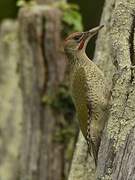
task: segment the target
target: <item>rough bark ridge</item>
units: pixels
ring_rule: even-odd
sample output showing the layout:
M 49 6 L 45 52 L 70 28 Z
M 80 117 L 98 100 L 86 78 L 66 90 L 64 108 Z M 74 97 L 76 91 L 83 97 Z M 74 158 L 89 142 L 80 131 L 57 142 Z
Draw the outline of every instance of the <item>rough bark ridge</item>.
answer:
M 134 122 L 135 114 L 135 76 L 134 69 L 130 66 L 135 64 L 134 57 L 134 43 L 135 7 L 135 0 L 120 0 L 108 1 L 106 0 L 101 21 L 101 24 L 105 24 L 105 28 L 99 34 L 96 48 L 95 57 L 95 61 L 104 72 L 110 88 L 112 87 L 111 94 L 111 107 L 109 111 L 109 117 L 103 135 L 99 153 L 98 167 L 97 168 L 96 179 L 125 180 L 134 180 L 135 178 L 134 164 L 135 158 L 134 151 L 135 153 L 135 120 Z M 84 180 L 83 176 L 78 177 L 74 175 L 74 179 L 82 179 Z M 73 164 L 78 164 L 77 160 L 74 156 Z M 72 169 L 70 174 L 75 174 L 75 168 L 73 165 L 74 169 Z M 85 167 L 81 169 L 82 174 L 86 171 Z M 82 150 L 83 143 L 78 146 Z M 91 179 L 91 175 L 88 171 L 89 179 Z M 88 163 L 83 161 L 82 161 L 82 164 Z
M 98 177 L 105 177 L 105 178 L 109 177 L 112 179 L 135 179 L 134 166 L 134 150 L 135 146 L 134 141 L 135 141 L 134 136 L 134 132 L 135 120 L 134 122 L 135 114 L 135 103 L 134 105 L 135 97 L 135 90 L 134 69 L 131 68 L 131 65 L 134 65 L 134 24 L 135 16 L 134 18 L 135 5 L 135 1 L 129 0 L 131 1 L 115 1 L 114 8 L 111 19 L 110 42 L 110 46 L 112 54 L 112 60 L 115 65 L 116 69 L 117 69 L 113 78 L 113 84 L 111 104 L 110 114 L 106 128 L 103 138 L 100 151 L 99 156 Z

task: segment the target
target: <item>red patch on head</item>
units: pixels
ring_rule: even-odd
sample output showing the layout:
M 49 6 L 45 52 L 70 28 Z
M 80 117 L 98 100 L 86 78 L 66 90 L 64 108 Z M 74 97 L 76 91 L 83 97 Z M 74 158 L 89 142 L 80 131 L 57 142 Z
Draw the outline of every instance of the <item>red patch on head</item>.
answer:
M 81 50 L 83 48 L 85 41 L 83 39 L 80 43 L 79 48 L 78 46 L 78 50 Z

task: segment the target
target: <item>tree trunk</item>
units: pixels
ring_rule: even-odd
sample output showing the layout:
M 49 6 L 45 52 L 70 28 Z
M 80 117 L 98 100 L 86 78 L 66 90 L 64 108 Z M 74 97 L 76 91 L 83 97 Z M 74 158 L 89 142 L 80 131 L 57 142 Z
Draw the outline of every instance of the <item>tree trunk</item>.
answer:
M 30 10 L 26 8 L 21 10 L 19 17 L 20 29 L 19 27 L 20 37 L 20 44 L 21 58 L 20 63 L 21 79 L 21 83 L 23 102 L 24 111 L 23 115 L 24 125 L 24 131 L 22 147 L 21 164 L 22 179 L 42 180 L 61 179 L 64 175 L 63 168 L 64 164 L 64 145 L 54 139 L 58 131 L 61 131 L 60 124 L 62 120 L 63 116 L 60 112 L 58 115 L 56 111 L 50 108 L 47 102 L 43 103 L 43 98 L 51 98 L 55 96 L 54 89 L 57 91 L 59 84 L 63 81 L 65 69 L 65 61 L 60 51 L 61 44 L 60 31 L 61 24 L 60 23 L 60 13 L 58 9 L 52 8 L 47 10 L 43 7 L 39 8 Z
M 134 14 L 135 8 L 135 0 L 115 0 L 110 1 L 106 0 L 101 21 L 101 24 L 105 24 L 105 28 L 100 32 L 98 37 L 95 54 L 95 62 L 103 71 L 107 80 L 108 84 L 107 88 L 111 89 L 111 96 L 109 108 L 109 114 L 103 134 L 98 156 L 98 164 L 95 175 L 96 177 L 92 180 L 96 179 L 113 180 L 135 180 L 135 162 L 135 119 L 135 78 L 134 67 L 132 67 L 135 63 L 134 55 L 135 51 L 134 46 L 135 46 L 134 35 L 135 18 Z M 77 153 L 75 153 L 69 177 L 70 180 L 80 180 L 91 179 L 91 164 L 88 158 L 82 158 L 80 162 L 80 159 Z M 78 145 L 76 151 L 81 153 L 84 148 L 84 142 L 79 139 Z M 79 164 L 85 165 L 80 168 Z M 90 166 L 86 168 L 87 163 Z
M 71 150 L 74 144 L 74 140 L 67 140 L 65 133 L 65 127 L 70 126 L 71 130 L 73 122 L 71 118 L 69 123 L 64 119 L 65 115 L 59 104 L 61 102 L 59 99 L 59 92 L 65 77 L 66 62 L 64 54 L 61 50 L 62 49 L 61 28 L 61 14 L 60 10 L 54 7 L 45 6 L 41 6 L 25 7 L 20 10 L 18 21 L 19 22 L 5 21 L 1 24 L 0 31 L 0 136 L 0 150 L 1 154 L 0 167 L 0 179 L 5 180 L 63 180 L 67 175 L 69 167 L 69 161 L 72 156 L 72 152 L 67 156 L 68 142 Z
M 0 31 L 0 179 L 5 180 L 14 180 L 18 178 L 19 168 L 19 163 L 18 158 L 20 154 L 20 149 L 22 138 L 22 128 L 21 124 L 23 123 L 22 114 L 23 114 L 22 99 L 21 91 L 18 85 L 19 83 L 18 69 L 19 55 L 19 50 L 17 34 L 18 24 L 14 22 L 10 21 L 6 21 L 1 24 Z

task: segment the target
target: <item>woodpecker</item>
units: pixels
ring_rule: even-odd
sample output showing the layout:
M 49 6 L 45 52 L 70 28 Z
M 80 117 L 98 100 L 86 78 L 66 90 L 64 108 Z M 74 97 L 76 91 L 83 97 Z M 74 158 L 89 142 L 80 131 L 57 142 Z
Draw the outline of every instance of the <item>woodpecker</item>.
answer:
M 106 94 L 106 89 L 105 80 L 104 76 L 102 72 L 95 63 L 88 58 L 85 51 L 88 41 L 104 26 L 102 25 L 85 32 L 77 32 L 73 33 L 66 38 L 64 44 L 64 50 L 69 62 L 69 67 L 70 85 L 71 93 L 76 110 L 78 119 L 79 120 L 80 128 L 87 142 L 88 146 L 88 150 L 91 156 L 93 156 L 96 166 L 98 155 L 98 151 L 100 144 L 102 132 L 105 124 L 105 120 L 104 116 L 106 112 L 107 103 Z

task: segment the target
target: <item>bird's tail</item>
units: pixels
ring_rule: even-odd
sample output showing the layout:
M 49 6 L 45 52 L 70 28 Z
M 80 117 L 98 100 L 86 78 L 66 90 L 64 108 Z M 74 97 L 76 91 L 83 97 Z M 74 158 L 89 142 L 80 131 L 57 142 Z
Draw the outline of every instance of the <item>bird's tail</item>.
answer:
M 89 153 L 91 157 L 93 157 L 95 164 L 96 167 L 97 165 L 98 155 L 98 151 L 96 149 L 95 145 L 93 141 L 89 139 L 90 140 L 87 140 L 88 149 L 88 153 Z

